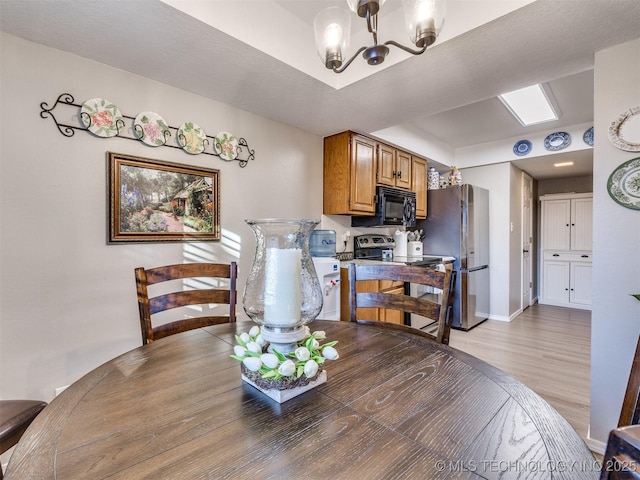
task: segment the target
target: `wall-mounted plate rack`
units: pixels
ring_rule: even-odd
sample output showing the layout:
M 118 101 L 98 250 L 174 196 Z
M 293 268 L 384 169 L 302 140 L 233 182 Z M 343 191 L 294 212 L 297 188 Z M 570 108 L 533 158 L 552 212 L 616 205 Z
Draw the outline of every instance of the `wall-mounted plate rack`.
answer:
M 111 105 L 118 114 L 113 117 L 113 134 L 96 134 L 96 126 L 93 122 L 92 116 L 86 113 L 86 104 L 75 103 L 74 97 L 68 93 L 62 93 L 57 99 L 51 108 L 45 101 L 40 104 L 41 109 L 40 116 L 45 119 L 49 117 L 54 121 L 59 132 L 66 137 L 73 137 L 76 130 L 84 131 L 96 135 L 96 138 L 108 138 L 119 137 L 137 141 L 141 141 L 152 148 L 160 146 L 182 149 L 189 154 L 202 154 L 215 156 L 224 161 L 237 161 L 242 168 L 255 159 L 255 151 L 249 148 L 247 141 L 243 138 L 230 137 L 229 132 L 221 132 L 216 136 L 205 135 L 202 131 L 199 148 L 195 150 L 189 148 L 189 140 L 184 135 L 184 125 L 191 125 L 187 121 L 178 128 L 167 124 L 159 138 L 154 144 L 145 140 L 143 126 L 138 123 L 140 115 L 136 117 L 121 114 L 115 105 Z M 58 118 L 52 112 L 57 109 Z M 65 118 L 62 122 L 57 119 Z

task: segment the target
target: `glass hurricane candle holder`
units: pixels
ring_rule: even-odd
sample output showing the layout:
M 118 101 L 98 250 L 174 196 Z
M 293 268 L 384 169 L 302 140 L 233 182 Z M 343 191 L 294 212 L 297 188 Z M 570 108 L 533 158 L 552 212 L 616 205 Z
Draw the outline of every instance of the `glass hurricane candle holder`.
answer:
M 306 333 L 305 325 L 314 320 L 322 309 L 323 295 L 309 251 L 309 242 L 311 231 L 320 223 L 315 220 L 259 219 L 246 221 L 256 236 L 256 251 L 243 296 L 243 307 L 248 316 L 256 323 L 262 327 L 262 338 L 270 344 L 270 350 L 275 349 L 279 352 L 285 354 L 295 350 L 297 342 L 305 337 Z

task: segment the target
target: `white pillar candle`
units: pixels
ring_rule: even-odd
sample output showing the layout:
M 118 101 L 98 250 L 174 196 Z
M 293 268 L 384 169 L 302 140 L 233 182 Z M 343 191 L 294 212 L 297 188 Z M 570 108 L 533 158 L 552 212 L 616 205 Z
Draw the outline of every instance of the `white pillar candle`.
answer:
M 266 248 L 265 275 L 265 302 L 264 321 L 266 325 L 283 326 L 293 326 L 299 322 L 301 314 L 301 261 L 302 251 L 298 249 L 288 249 Z

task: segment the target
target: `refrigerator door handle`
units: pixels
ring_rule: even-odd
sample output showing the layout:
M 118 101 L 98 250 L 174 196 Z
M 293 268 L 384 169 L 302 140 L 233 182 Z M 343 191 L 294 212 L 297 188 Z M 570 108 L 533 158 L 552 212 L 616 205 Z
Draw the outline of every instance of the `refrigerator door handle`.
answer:
M 467 273 L 485 269 L 489 268 L 489 265 L 485 265 L 481 266 L 475 267 L 470 268 L 460 269 L 460 272 L 463 273 Z

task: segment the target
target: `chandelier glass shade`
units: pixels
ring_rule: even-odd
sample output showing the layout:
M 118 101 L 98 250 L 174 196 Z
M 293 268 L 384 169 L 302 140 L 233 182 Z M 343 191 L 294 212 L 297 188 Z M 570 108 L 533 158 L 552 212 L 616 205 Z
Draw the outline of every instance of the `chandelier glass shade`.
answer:
M 314 21 L 314 26 L 317 52 L 326 67 L 337 73 L 344 71 L 359 54 L 371 65 L 377 65 L 383 62 L 389 51 L 388 45 L 392 45 L 414 55 L 419 55 L 435 42 L 441 30 L 445 14 L 445 0 L 403 0 L 403 4 L 405 16 L 405 24 L 411 43 L 417 48 L 407 47 L 393 40 L 389 40 L 381 44 L 378 43 L 378 12 L 386 0 L 347 0 L 348 7 L 360 17 L 366 20 L 369 33 L 373 35 L 373 45 L 360 47 L 348 60 L 344 60 L 349 54 L 351 16 L 348 10 L 338 7 L 331 7 L 319 12 Z

